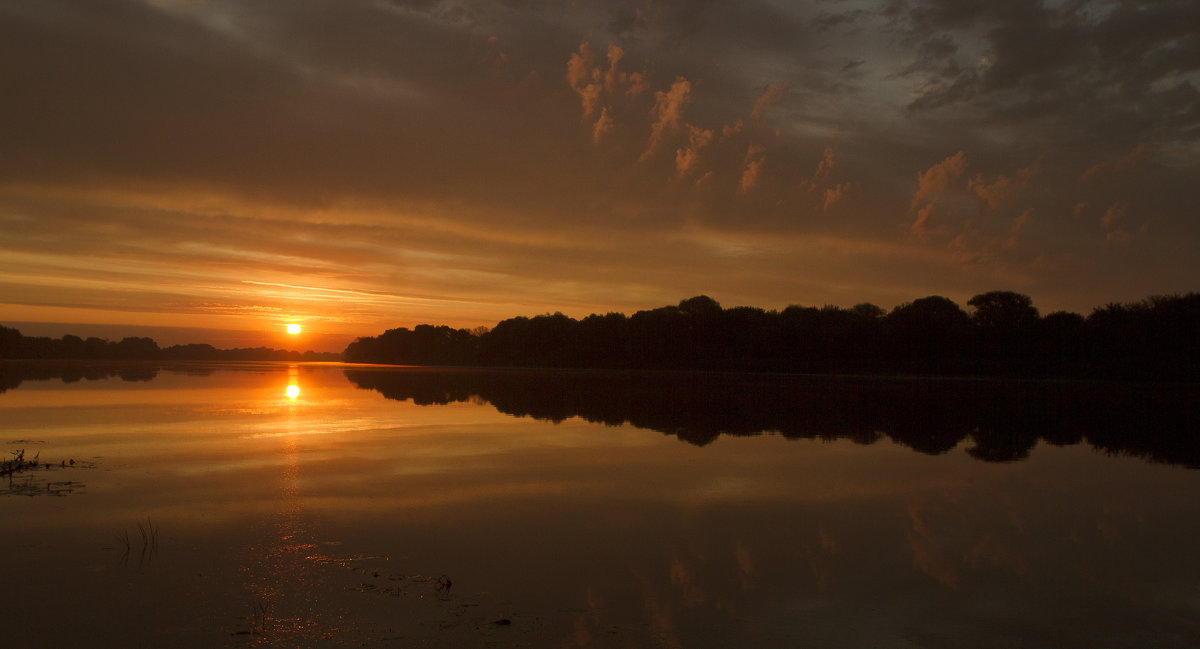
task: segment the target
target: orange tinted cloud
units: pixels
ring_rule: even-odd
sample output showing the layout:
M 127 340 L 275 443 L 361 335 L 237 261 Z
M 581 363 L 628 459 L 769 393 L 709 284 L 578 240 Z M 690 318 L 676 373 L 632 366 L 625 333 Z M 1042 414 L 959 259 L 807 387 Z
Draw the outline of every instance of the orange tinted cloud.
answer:
M 851 187 L 851 183 L 838 183 L 835 187 L 827 189 L 824 194 L 823 210 L 827 211 L 843 199 L 849 191 Z
M 685 148 L 676 149 L 676 172 L 678 177 L 683 177 L 694 167 L 699 157 L 699 152 L 713 141 L 714 131 L 688 125 L 689 135 L 689 145 Z
M 739 194 L 744 194 L 758 185 L 758 179 L 761 168 L 765 161 L 765 149 L 757 145 L 750 145 L 748 150 L 744 159 L 744 164 L 743 173 L 737 190 Z
M 593 126 L 593 141 L 599 143 L 603 136 L 609 132 L 614 128 L 614 122 L 606 106 L 601 112 L 599 117 Z
M 1192 10 L 1181 3 L 1152 3 L 1155 20 L 1129 21 L 1141 8 L 1108 2 L 1105 11 L 999 11 L 999 3 L 972 3 L 948 18 L 934 0 L 792 3 L 784 13 L 774 4 L 635 2 L 643 11 L 527 3 L 470 3 L 452 12 L 441 2 L 345 2 L 314 12 L 290 3 L 146 2 L 33 2 L 0 12 L 0 59 L 22 65 L 0 104 L 0 313 L 15 320 L 38 309 L 78 309 L 89 318 L 193 317 L 322 302 L 367 333 L 423 321 L 474 326 L 522 313 L 624 310 L 665 305 L 718 286 L 722 302 L 778 307 L 797 302 L 897 302 L 932 293 L 969 297 L 973 289 L 1040 287 L 1035 299 L 1049 308 L 1085 310 L 1113 299 L 1194 290 L 1200 256 L 1179 254 L 1200 245 L 1194 133 L 1199 125 L 1187 91 L 1152 65 L 1108 66 L 1095 55 L 1123 35 L 1130 61 L 1150 61 L 1175 47 Z M 951 273 L 945 243 L 965 231 L 962 219 L 977 203 L 987 210 L 961 242 L 963 252 L 1001 261 Z M 779 241 L 809 241 L 818 234 L 852 245 L 824 265 L 772 247 Z M 371 292 L 337 303 L 293 291 L 245 293 L 242 279 Z M 1152 264 L 1106 256 L 1079 243 L 1135 237 Z M 730 230 L 731 245 L 679 245 L 683 226 Z M 1027 187 L 1020 169 L 1002 166 L 1033 144 L 1050 152 Z M 1073 260 L 1069 273 L 1032 267 L 1033 258 Z M 902 263 L 883 262 L 872 246 L 914 254 Z M 839 218 L 794 219 L 799 204 Z M 1153 213 L 1156 237 L 1140 237 L 1141 219 Z M 1023 83 L 1037 78 L 1088 79 L 1086 84 Z M 787 101 L 788 121 L 764 127 Z M 751 142 L 770 149 L 770 168 L 764 151 L 746 159 Z M 1065 31 L 1073 38 L 1048 44 L 1041 36 Z M 693 128 L 714 133 L 710 141 L 693 140 Z M 1020 236 L 1021 250 L 1002 245 L 1009 236 Z M 379 296 L 394 291 L 423 301 Z
M 761 117 L 766 108 L 780 97 L 787 87 L 787 83 L 771 84 L 766 89 L 763 94 L 756 99 L 751 112 L 751 117 L 754 121 L 758 121 Z
M 818 164 L 814 173 L 814 185 L 828 177 L 835 165 L 834 150 L 830 147 L 826 146 L 824 150 L 822 159 Z
M 578 50 L 570 56 L 567 65 L 567 73 L 566 78 L 570 87 L 580 96 L 583 112 L 583 118 L 586 119 L 594 113 L 598 104 L 602 87 L 598 82 L 599 70 L 593 66 L 594 56 L 587 41 L 580 45 Z
M 624 50 L 620 47 L 610 43 L 607 53 L 607 58 L 609 62 L 609 68 L 605 75 L 605 87 L 608 92 L 616 92 L 627 76 L 617 70 L 618 64 L 624 55 Z
M 918 175 L 918 188 L 912 199 L 910 209 L 915 209 L 918 205 L 934 199 L 937 195 L 946 190 L 950 183 L 959 178 L 963 173 L 967 164 L 964 151 L 960 151 L 952 156 L 946 158 L 931 167 L 926 171 Z
M 1153 153 L 1151 149 L 1144 144 L 1140 144 L 1127 154 L 1115 160 L 1097 163 L 1083 172 L 1080 176 L 1080 181 L 1087 182 L 1109 173 L 1124 173 L 1136 168 L 1145 162 Z
M 910 226 L 909 231 L 920 236 L 927 235 L 931 229 L 931 219 L 933 214 L 934 204 L 928 204 L 918 210 L 916 218 Z
M 681 120 L 683 110 L 690 98 L 691 84 L 686 78 L 678 77 L 672 84 L 669 91 L 657 91 L 655 104 L 651 111 L 651 115 L 654 119 L 649 140 L 647 147 L 639 159 L 643 160 L 649 158 L 659 146 L 666 133 L 677 129 Z
M 1125 215 L 1128 208 L 1128 204 L 1122 203 L 1113 203 L 1106 211 L 1101 220 L 1101 227 L 1107 230 L 1111 228 L 1117 224 Z
M 968 182 L 968 188 L 976 194 L 979 199 L 981 212 L 985 206 L 994 210 L 1013 197 L 1016 192 L 1027 187 L 1037 170 L 1038 163 L 1017 170 L 1013 177 L 1000 175 L 990 182 L 985 180 L 983 174 L 978 174 Z

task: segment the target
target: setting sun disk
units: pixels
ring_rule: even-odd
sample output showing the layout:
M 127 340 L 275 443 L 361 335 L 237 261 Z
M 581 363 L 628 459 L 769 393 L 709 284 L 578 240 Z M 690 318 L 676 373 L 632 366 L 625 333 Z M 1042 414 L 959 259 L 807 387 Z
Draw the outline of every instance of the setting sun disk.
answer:
M 286 329 L 287 333 L 294 335 L 301 333 L 301 326 L 298 324 L 287 324 Z

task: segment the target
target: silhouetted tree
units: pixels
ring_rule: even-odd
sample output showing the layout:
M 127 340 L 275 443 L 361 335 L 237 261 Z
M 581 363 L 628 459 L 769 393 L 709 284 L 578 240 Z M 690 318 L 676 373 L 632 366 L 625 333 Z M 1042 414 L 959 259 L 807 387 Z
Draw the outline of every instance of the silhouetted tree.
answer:
M 972 316 L 946 297 L 931 296 L 898 306 L 890 314 L 867 302 L 849 309 L 792 305 L 780 312 L 748 307 L 722 308 L 716 300 L 704 295 L 686 299 L 676 305 L 641 311 L 627 318 L 622 314 L 592 315 L 579 322 L 560 313 L 506 319 L 494 328 L 476 333 L 419 325 L 417 329 L 453 340 L 454 353 L 436 352 L 445 342 L 434 337 L 426 338 L 404 329 L 354 341 L 346 350 L 346 361 L 512 366 L 666 369 L 705 369 L 839 373 L 903 372 L 952 374 L 1089 375 L 1161 378 L 1193 377 L 1200 373 L 1199 296 L 1154 297 L 1131 305 L 1114 304 L 1098 309 L 1087 319 L 1063 311 L 1041 319 L 1029 296 L 1007 291 L 992 291 L 971 298 Z
M 23 336 L 17 329 L 0 326 L 0 358 L 18 358 L 20 353 Z
M 1037 348 L 1035 338 L 1039 321 L 1039 313 L 1028 296 L 1009 291 L 992 291 L 971 297 L 967 305 L 973 308 L 972 320 L 975 324 L 978 348 L 976 352 L 981 361 L 985 362 L 989 371 L 994 372 L 999 364 L 1024 373 Z
M 1039 321 L 1037 338 L 1037 357 L 1041 359 L 1044 371 L 1051 374 L 1066 375 L 1080 372 L 1079 366 L 1083 359 L 1084 341 L 1084 318 L 1079 314 L 1062 311 L 1058 311 L 1047 315 Z
M 941 296 L 929 296 L 898 306 L 889 314 L 884 323 L 888 355 L 897 365 L 896 369 L 921 372 L 961 372 L 970 368 L 971 357 L 968 342 L 971 331 L 971 321 L 968 315 L 953 301 Z

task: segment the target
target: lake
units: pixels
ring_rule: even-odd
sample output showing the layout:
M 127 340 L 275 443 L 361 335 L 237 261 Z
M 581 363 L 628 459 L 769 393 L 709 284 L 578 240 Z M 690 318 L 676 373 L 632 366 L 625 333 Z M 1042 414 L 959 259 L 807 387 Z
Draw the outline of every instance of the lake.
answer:
M 0 454 L 40 464 L 2 477 L 0 540 L 7 582 L 0 603 L 7 646 L 340 647 L 1193 647 L 1200 643 L 1200 391 L 1193 385 L 634 373 L 446 370 L 317 364 L 44 365 L 0 364 Z

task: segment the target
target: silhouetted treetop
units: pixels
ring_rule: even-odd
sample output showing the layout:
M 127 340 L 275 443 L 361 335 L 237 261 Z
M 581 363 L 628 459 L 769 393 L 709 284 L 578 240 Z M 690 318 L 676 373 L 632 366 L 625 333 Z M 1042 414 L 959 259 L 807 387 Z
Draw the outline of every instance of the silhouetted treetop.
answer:
M 1033 306 L 1031 297 L 1009 291 L 993 291 L 971 297 L 967 305 L 975 308 L 973 319 L 978 326 L 986 330 L 1017 331 L 1036 325 L 1039 316 L 1038 310 Z
M 868 302 L 849 308 L 791 305 L 780 311 L 744 306 L 725 308 L 706 294 L 682 300 L 678 304 L 639 311 L 628 317 L 621 313 L 593 314 L 580 321 L 560 313 L 505 319 L 488 331 L 437 329 L 441 338 L 427 339 L 405 329 L 387 331 L 379 337 L 358 339 L 346 351 L 346 360 L 403 364 L 653 369 L 707 369 L 786 372 L 1054 376 L 1094 376 L 1169 379 L 1197 378 L 1200 365 L 1198 295 L 1155 297 L 1129 305 L 1111 304 L 1095 310 L 1088 318 L 1060 311 L 1042 319 L 1028 296 L 1010 291 L 989 291 L 969 299 L 970 315 L 951 299 L 934 295 L 899 305 L 889 313 Z
M 58 338 L 24 336 L 16 329 L 0 326 L 0 359 L 149 361 L 154 360 L 191 360 L 236 361 L 268 360 L 285 361 L 323 361 L 340 360 L 342 354 L 278 350 L 263 347 L 251 348 L 219 349 L 207 344 L 175 345 L 161 349 L 153 339 L 146 337 L 127 337 L 117 342 L 95 337 L 84 339 L 68 334 Z

